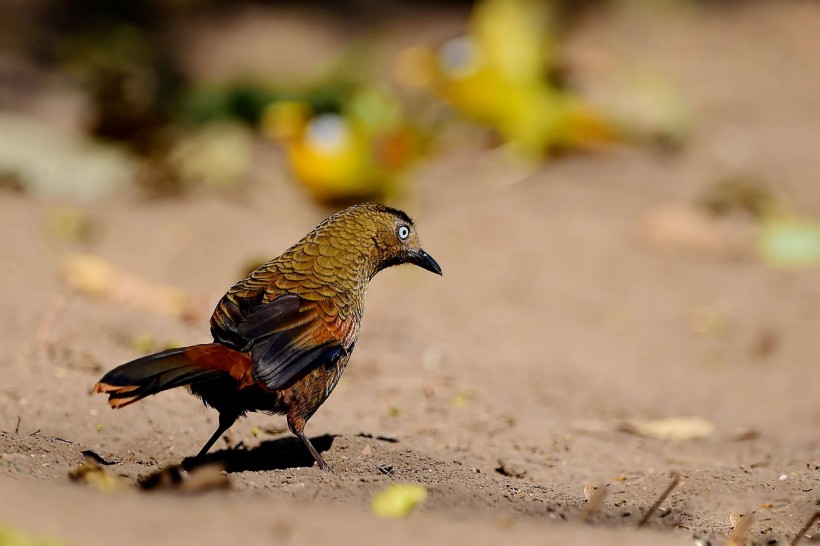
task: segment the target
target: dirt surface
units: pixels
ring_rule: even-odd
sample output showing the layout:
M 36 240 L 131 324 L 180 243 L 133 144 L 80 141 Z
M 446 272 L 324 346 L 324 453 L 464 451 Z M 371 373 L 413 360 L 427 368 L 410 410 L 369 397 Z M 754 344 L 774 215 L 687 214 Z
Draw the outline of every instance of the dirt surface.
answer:
M 103 493 L 68 480 L 68 472 L 82 464 L 82 450 L 92 450 L 113 464 L 109 468 L 134 483 L 194 454 L 216 427 L 215 414 L 184 392 L 169 392 L 116 412 L 87 392 L 104 370 L 139 355 L 134 339 L 149 336 L 162 345 L 208 342 L 207 315 L 190 323 L 65 291 L 59 263 L 72 252 L 92 252 L 145 279 L 184 287 L 211 306 L 253 260 L 278 254 L 326 215 L 285 178 L 278 152 L 260 143 L 255 151 L 253 180 L 235 197 L 195 193 L 184 198 L 148 202 L 128 193 L 82 209 L 97 228 L 89 243 L 66 243 L 49 236 L 48 218 L 60 205 L 12 193 L 0 194 L 0 346 L 0 522 L 77 544 L 223 543 L 410 543 L 691 544 L 694 538 L 727 535 L 732 512 L 754 513 L 750 538 L 757 543 L 788 542 L 820 506 L 820 411 L 817 328 L 820 321 L 820 271 L 776 271 L 749 254 L 700 252 L 644 242 L 645 216 L 669 204 L 686 206 L 722 176 L 751 173 L 790 199 L 801 213 L 820 218 L 818 131 L 820 127 L 819 5 L 807 2 L 743 3 L 683 17 L 635 13 L 593 17 L 580 27 L 570 46 L 581 58 L 587 50 L 637 56 L 675 75 L 691 103 L 696 126 L 690 144 L 675 155 L 628 149 L 558 160 L 520 181 L 497 154 L 479 150 L 441 155 L 419 169 L 420 190 L 400 205 L 414 217 L 426 248 L 444 268 L 442 279 L 410 267 L 384 271 L 372 282 L 361 339 L 339 386 L 306 429 L 336 473 L 322 473 L 277 417 L 253 416 L 239 423 L 208 458 L 225 466 L 232 489 L 193 496 L 136 492 Z M 422 483 L 430 493 L 420 512 L 400 521 L 379 520 L 369 509 L 374 493 L 395 482 Z M 628 433 L 630 420 L 696 416 L 716 427 L 702 438 L 674 441 Z M 608 495 L 586 524 L 580 521 L 586 484 L 607 484 Z M 642 530 L 636 525 L 670 482 L 674 471 L 682 480 Z

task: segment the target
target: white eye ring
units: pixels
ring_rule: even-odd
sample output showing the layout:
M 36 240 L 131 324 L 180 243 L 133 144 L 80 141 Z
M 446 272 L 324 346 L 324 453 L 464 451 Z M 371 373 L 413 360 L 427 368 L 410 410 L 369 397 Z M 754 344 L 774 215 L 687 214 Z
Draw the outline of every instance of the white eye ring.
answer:
M 410 231 L 408 227 L 404 225 L 399 226 L 399 227 L 397 231 L 398 237 L 402 240 L 403 240 L 407 239 L 410 233 Z

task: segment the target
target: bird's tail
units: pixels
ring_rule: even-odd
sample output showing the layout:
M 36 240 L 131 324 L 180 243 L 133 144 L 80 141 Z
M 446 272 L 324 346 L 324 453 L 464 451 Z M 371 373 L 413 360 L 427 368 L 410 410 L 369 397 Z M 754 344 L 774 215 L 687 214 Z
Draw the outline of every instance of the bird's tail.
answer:
M 108 404 L 114 408 L 121 408 L 145 397 L 168 389 L 196 384 L 214 380 L 233 378 L 239 386 L 252 382 L 250 354 L 233 350 L 221 344 L 213 343 L 168 350 L 143 357 L 124 364 L 108 372 L 94 385 L 93 392 L 109 394 Z

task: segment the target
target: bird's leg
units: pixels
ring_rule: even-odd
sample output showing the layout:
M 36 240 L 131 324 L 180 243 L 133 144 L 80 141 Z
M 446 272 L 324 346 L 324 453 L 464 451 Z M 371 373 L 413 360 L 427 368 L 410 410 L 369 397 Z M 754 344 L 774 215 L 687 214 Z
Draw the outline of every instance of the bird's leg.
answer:
M 332 472 L 332 470 L 328 464 L 324 460 L 303 432 L 295 433 L 298 438 L 300 438 L 310 452 L 313 457 L 320 468 L 322 470 L 326 472 Z
M 238 418 L 236 414 L 219 413 L 219 424 L 217 429 L 196 456 L 196 458 L 200 458 L 205 455 L 218 439 L 235 423 Z
M 291 432 L 299 438 L 307 448 L 322 471 L 332 472 L 332 470 L 312 444 L 304 433 L 305 420 L 301 418 L 296 418 L 292 419 L 288 416 L 287 421 Z

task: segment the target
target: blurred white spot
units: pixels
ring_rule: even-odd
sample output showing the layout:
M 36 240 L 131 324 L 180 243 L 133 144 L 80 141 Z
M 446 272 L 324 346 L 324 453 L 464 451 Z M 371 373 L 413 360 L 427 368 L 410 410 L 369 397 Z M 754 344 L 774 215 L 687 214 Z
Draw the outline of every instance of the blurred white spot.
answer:
M 476 71 L 478 67 L 478 53 L 474 44 L 468 37 L 460 37 L 450 40 L 441 46 L 438 57 L 440 66 L 446 75 L 455 78 L 460 78 L 468 76 Z
M 338 151 L 342 149 L 349 144 L 351 136 L 349 128 L 345 120 L 340 116 L 336 114 L 322 114 L 312 119 L 307 127 L 306 138 L 321 151 L 330 153 Z

